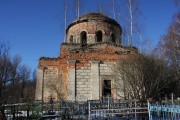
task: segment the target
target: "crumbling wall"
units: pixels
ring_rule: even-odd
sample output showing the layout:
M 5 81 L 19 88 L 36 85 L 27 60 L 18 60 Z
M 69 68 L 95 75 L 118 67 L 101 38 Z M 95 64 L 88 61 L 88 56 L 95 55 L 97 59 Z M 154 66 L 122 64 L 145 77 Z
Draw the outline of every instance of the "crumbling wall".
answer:
M 92 97 L 92 89 L 91 74 L 91 66 L 90 62 L 85 60 L 86 61 L 81 61 L 80 63 L 76 63 L 76 100 L 84 100 L 91 99 Z

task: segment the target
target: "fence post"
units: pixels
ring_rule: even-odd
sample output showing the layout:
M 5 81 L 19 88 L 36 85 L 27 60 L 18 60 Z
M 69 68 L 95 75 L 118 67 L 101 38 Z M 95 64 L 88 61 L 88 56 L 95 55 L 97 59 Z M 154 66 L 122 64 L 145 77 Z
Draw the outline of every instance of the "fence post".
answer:
M 109 94 L 108 97 L 108 114 L 109 112 L 109 108 L 110 104 L 109 101 L 110 103 L 109 98 Z
M 173 93 L 171 93 L 172 105 L 174 104 L 174 97 Z
M 150 109 L 150 105 L 149 100 L 147 100 L 148 106 L 148 108 L 149 120 L 151 120 Z
M 137 104 L 136 106 L 136 99 L 135 102 L 135 120 L 137 120 L 136 108 Z
M 88 119 L 89 120 L 91 119 L 91 107 L 90 109 L 91 105 L 90 107 L 90 101 L 88 101 L 88 106 L 89 113 L 88 116 L 89 114 Z
M 174 103 L 174 96 L 172 92 L 171 95 L 171 97 L 172 107 Z M 171 118 L 172 120 L 174 115 L 172 111 L 171 113 Z
M 12 106 L 13 116 L 13 120 L 17 119 L 15 117 L 15 105 Z
M 30 104 L 28 104 L 27 107 L 27 118 L 29 118 L 29 114 Z

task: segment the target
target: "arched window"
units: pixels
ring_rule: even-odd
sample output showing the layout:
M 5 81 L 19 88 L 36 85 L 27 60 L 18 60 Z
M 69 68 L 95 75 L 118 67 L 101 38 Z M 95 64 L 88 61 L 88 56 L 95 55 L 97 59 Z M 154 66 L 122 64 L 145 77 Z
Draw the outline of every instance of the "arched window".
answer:
M 80 39 L 81 37 L 80 41 L 81 39 L 81 45 L 83 46 L 87 44 L 87 33 L 84 31 L 83 30 L 80 34 Z
M 98 42 L 102 42 L 102 32 L 101 31 L 97 31 L 96 34 L 96 41 Z
M 112 41 L 113 43 L 117 42 L 115 40 L 115 36 L 113 32 L 111 35 Z
M 69 40 L 71 44 L 72 42 L 73 44 L 73 35 L 71 35 Z

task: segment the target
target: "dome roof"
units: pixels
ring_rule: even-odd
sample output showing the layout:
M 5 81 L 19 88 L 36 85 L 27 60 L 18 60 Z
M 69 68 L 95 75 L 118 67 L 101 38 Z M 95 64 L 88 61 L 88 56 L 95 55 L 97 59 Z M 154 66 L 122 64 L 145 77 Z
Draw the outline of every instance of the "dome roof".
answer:
M 88 20 L 97 20 L 108 21 L 116 24 L 119 25 L 116 21 L 110 18 L 107 18 L 109 17 L 102 15 L 104 14 L 98 13 L 89 13 L 85 14 L 81 16 L 72 22 L 82 22 Z
M 82 22 L 87 22 L 93 20 L 103 21 L 106 22 L 117 25 L 118 26 L 121 28 L 120 26 L 115 20 L 108 17 L 100 13 L 89 13 L 85 14 L 74 20 L 68 27 L 66 31 L 68 31 L 69 28 L 74 25 Z

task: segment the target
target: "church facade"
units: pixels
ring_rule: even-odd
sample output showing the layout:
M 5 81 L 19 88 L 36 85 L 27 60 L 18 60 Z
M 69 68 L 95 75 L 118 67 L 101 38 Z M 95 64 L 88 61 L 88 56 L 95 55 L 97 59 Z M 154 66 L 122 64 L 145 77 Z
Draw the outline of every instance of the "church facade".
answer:
M 66 30 L 66 41 L 60 45 L 60 55 L 56 58 L 42 57 L 39 59 L 38 70 L 38 78 L 36 86 L 36 91 L 35 100 L 39 100 L 48 101 L 49 98 L 52 97 L 56 100 L 62 99 L 67 100 L 75 101 L 98 100 L 105 96 L 109 95 L 114 98 L 120 98 L 125 96 L 124 91 L 119 91 L 114 87 L 115 83 L 115 74 L 113 69 L 116 67 L 117 62 L 123 60 L 130 59 L 130 57 L 137 53 L 137 49 L 122 46 L 121 41 L 121 36 L 122 30 L 120 25 L 114 20 L 103 15 L 99 13 L 88 13 L 78 18 L 71 23 Z

